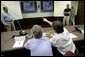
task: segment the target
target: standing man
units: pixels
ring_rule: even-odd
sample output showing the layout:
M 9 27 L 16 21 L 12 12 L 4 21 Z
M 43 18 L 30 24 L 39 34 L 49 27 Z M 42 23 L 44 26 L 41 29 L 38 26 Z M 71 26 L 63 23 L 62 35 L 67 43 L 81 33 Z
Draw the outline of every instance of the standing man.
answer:
M 69 4 L 67 4 L 67 7 L 64 11 L 64 15 L 63 24 L 64 26 L 66 22 L 66 25 L 69 25 L 69 21 L 71 10 L 69 7 Z
M 73 6 L 72 5 L 71 10 L 70 21 L 71 21 L 73 26 L 75 26 L 75 10 Z
M 7 29 L 7 31 L 10 31 L 15 30 L 15 26 L 13 22 L 15 22 L 13 20 L 14 18 L 10 12 L 8 12 L 8 8 L 5 6 L 4 6 L 2 11 L 1 14 L 1 20 L 4 25 Z

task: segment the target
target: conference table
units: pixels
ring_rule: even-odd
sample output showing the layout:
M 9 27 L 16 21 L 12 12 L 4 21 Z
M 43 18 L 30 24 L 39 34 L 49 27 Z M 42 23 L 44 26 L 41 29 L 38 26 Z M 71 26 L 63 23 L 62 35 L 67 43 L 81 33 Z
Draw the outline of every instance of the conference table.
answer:
M 19 35 L 19 32 L 23 30 L 16 30 L 18 31 L 14 31 L 2 32 L 1 35 L 1 52 L 14 50 L 17 49 L 23 48 L 25 47 L 13 48 L 13 46 L 15 42 L 13 37 L 12 39 L 13 35 Z M 75 38 L 71 38 L 74 40 L 72 41 L 77 41 L 84 40 L 84 33 L 81 33 L 75 30 L 75 27 L 71 26 L 66 26 L 64 27 L 68 29 L 67 30 L 71 33 L 72 33 L 77 36 L 79 37 Z M 43 32 L 45 32 L 48 37 L 51 38 L 51 34 L 55 33 L 54 32 L 53 28 L 51 27 L 45 27 L 44 29 L 43 27 Z M 28 34 L 29 37 L 31 34 L 31 30 L 29 29 L 23 31 L 26 31 Z M 83 27 L 84 29 L 84 25 L 78 25 L 79 27 Z M 31 38 L 26 38 L 26 41 L 25 42 L 30 39 Z M 77 25 L 76 24 L 76 26 L 77 26 Z

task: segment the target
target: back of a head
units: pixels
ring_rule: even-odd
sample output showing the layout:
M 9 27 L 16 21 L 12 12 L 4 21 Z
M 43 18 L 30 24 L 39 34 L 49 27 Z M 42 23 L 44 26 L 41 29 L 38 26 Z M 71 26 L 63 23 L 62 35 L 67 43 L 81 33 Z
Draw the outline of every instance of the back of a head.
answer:
M 9 7 L 5 6 L 4 5 L 3 10 L 8 13 L 8 8 Z
M 31 31 L 33 35 L 33 37 L 37 38 L 37 39 L 42 37 L 42 27 L 38 25 L 34 25 L 31 30 Z
M 60 21 L 54 21 L 52 25 L 52 26 L 56 33 L 62 33 L 64 31 L 62 22 Z

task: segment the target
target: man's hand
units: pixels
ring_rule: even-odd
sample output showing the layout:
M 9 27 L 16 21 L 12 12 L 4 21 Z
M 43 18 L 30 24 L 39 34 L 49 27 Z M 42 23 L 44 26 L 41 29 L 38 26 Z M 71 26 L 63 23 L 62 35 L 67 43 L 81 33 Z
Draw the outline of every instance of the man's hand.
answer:
M 43 18 L 44 23 L 45 22 L 47 22 L 49 21 L 45 18 Z
M 72 12 L 64 12 L 64 14 L 70 14 Z
M 43 18 L 43 21 L 48 23 L 48 24 L 52 26 L 52 22 L 47 20 L 46 18 Z

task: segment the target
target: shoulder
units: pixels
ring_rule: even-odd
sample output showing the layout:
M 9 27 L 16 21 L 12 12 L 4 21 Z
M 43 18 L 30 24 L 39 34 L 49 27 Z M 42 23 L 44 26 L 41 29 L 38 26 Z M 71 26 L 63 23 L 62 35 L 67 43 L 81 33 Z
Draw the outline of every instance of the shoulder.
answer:
M 71 11 L 70 7 L 69 10 L 70 11 Z
M 34 38 L 27 40 L 26 44 L 27 43 L 30 43 L 35 40 L 34 39 Z
M 67 9 L 64 9 L 65 12 Z
M 56 40 L 60 38 L 61 37 L 57 34 L 53 35 L 54 36 L 50 39 L 52 39 Z
M 1 13 L 3 15 L 7 14 L 2 10 Z
M 49 40 L 49 37 L 44 36 L 40 39 Z
M 64 26 L 64 31 L 67 31 L 68 33 L 68 31 Z

